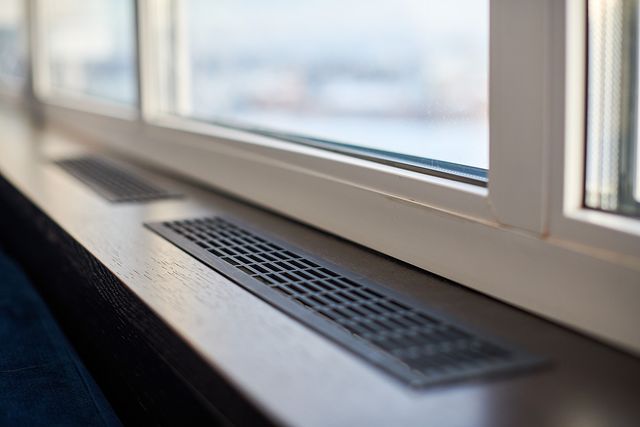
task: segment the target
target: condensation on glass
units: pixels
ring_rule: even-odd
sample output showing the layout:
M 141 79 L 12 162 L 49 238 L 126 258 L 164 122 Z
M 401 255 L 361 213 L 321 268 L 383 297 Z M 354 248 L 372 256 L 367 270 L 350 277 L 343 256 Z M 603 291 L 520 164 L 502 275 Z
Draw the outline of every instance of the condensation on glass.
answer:
M 19 88 L 24 81 L 26 70 L 25 64 L 26 56 L 26 38 L 25 17 L 26 9 L 24 0 L 2 0 L 0 3 L 0 86 L 8 88 Z
M 162 24 L 157 27 L 161 101 L 164 112 L 340 149 L 367 152 L 373 156 L 392 157 L 405 162 L 459 166 L 457 172 L 485 176 L 488 165 L 488 0 L 261 0 L 165 0 L 157 11 Z
M 42 21 L 41 41 L 45 65 L 42 76 L 47 90 L 56 95 L 77 96 L 86 96 L 122 104 L 135 104 L 137 100 L 135 17 L 135 2 L 131 0 L 44 0 L 40 2 Z
M 640 18 L 638 0 L 588 0 L 588 35 L 587 146 L 585 188 L 585 205 L 591 208 L 631 215 L 640 215 L 640 186 L 638 140 L 639 111 L 638 106 L 639 92 L 640 55 L 638 38 Z

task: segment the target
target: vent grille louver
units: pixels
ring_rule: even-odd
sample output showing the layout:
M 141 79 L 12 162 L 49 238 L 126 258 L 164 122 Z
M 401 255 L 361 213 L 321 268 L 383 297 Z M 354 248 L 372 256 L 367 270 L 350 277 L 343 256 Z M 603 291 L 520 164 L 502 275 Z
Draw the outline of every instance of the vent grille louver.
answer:
M 91 188 L 110 202 L 142 202 L 167 198 L 178 197 L 178 195 L 155 185 L 131 171 L 104 158 L 95 156 L 85 156 L 76 158 L 56 161 L 56 164 Z
M 282 242 L 220 217 L 147 224 L 150 228 L 201 261 L 224 274 L 258 296 L 410 384 L 419 386 L 538 365 L 539 359 L 463 326 L 376 284 Z

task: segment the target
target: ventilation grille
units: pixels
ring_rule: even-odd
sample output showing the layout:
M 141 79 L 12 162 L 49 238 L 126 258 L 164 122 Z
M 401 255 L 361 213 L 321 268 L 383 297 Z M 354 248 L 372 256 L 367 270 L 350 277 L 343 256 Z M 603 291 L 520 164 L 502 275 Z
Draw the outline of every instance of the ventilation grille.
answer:
M 220 217 L 150 224 L 149 227 L 195 257 L 224 274 L 260 297 L 410 384 L 419 386 L 495 372 L 536 365 L 540 360 L 512 347 L 482 335 L 414 303 L 404 297 L 284 243 Z
M 88 156 L 78 158 L 61 160 L 56 162 L 61 167 L 111 202 L 139 202 L 172 197 L 177 197 L 177 195 L 150 183 L 143 178 L 110 161 L 100 157 Z

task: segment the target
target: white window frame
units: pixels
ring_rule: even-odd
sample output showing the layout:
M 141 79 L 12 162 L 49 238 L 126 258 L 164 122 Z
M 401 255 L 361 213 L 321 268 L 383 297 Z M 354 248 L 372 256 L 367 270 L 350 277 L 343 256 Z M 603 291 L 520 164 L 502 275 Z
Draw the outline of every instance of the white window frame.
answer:
M 587 54 L 586 39 L 586 1 L 570 1 L 568 5 L 566 25 L 567 31 L 566 43 L 555 46 L 554 56 L 559 59 L 565 57 L 565 61 L 559 60 L 553 61 L 556 73 L 566 75 L 564 91 L 559 87 L 555 93 L 556 99 L 553 104 L 559 109 L 552 115 L 551 132 L 558 133 L 553 136 L 555 140 L 564 140 L 564 144 L 554 144 L 551 148 L 551 170 L 556 174 L 550 179 L 565 184 L 552 187 L 550 192 L 551 208 L 549 223 L 550 235 L 560 239 L 570 240 L 591 247 L 612 252 L 612 256 L 640 255 L 640 220 L 616 214 L 585 208 L 583 204 L 584 196 L 584 169 L 586 154 L 585 108 L 586 100 L 586 58 Z M 559 108 L 564 105 L 564 111 Z
M 38 32 L 32 55 L 39 105 L 52 127 L 82 132 L 89 138 L 119 152 L 168 169 L 466 285 L 480 291 L 568 325 L 635 352 L 640 352 L 640 337 L 636 325 L 640 311 L 640 224 L 635 220 L 582 208 L 582 164 L 584 157 L 584 40 L 585 0 L 490 0 L 490 71 L 489 76 L 490 164 L 488 188 L 483 188 L 255 134 L 161 114 L 156 90 L 157 80 L 152 32 L 158 0 L 137 0 L 140 95 L 139 110 L 133 111 L 82 99 L 66 99 L 47 91 L 45 68 L 46 42 Z

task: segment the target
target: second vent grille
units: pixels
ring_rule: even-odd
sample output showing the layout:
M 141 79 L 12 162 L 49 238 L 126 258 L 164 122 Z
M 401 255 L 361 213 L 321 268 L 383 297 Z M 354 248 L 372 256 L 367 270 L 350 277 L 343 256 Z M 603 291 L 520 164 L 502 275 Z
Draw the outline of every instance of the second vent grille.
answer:
M 418 386 L 534 365 L 537 359 L 513 347 L 489 338 L 414 303 L 391 291 L 275 239 L 264 236 L 220 217 L 150 224 L 149 227 L 192 255 L 231 278 L 250 291 L 317 330 L 334 339 L 365 358 L 412 385 Z
M 152 184 L 145 179 L 107 159 L 95 156 L 86 156 L 77 158 L 62 160 L 55 162 L 66 171 L 77 178 L 98 193 L 111 202 L 139 202 L 172 197 L 176 197 L 176 194 Z

